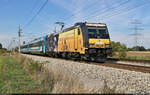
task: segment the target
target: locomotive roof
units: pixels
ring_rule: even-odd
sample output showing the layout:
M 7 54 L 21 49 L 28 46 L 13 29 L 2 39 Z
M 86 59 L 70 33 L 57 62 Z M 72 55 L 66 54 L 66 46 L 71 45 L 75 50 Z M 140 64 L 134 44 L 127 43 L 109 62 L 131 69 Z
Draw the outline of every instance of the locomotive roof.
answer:
M 92 23 L 82 22 L 78 22 L 73 25 L 75 26 L 72 26 L 63 30 L 62 32 L 65 32 L 75 28 L 79 26 L 84 26 L 82 25 L 87 26 L 106 26 L 106 24 L 104 23 Z

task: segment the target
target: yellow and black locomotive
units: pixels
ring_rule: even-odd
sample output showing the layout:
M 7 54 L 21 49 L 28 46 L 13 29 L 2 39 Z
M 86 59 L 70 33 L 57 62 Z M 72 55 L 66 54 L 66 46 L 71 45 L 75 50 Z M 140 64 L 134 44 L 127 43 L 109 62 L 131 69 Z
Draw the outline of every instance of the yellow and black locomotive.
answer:
M 59 33 L 53 33 L 45 36 L 41 42 L 42 42 L 41 46 L 45 48 L 40 49 L 44 51 L 40 53 L 43 53 L 52 56 L 58 57 L 75 58 L 87 59 L 91 60 L 106 59 L 108 55 L 111 55 L 112 51 L 110 42 L 110 38 L 109 33 L 107 27 L 107 25 L 102 23 L 93 23 L 81 22 L 77 22 L 79 23 L 75 23 L 74 26 L 68 28 L 63 30 Z M 33 46 L 35 45 L 30 45 Z
M 58 52 L 62 55 L 74 57 L 80 57 L 86 59 L 99 59 L 106 58 L 108 54 L 109 55 L 111 54 L 111 50 L 110 39 L 108 31 L 106 24 L 98 23 L 77 23 L 72 27 L 68 28 L 64 30 L 63 31 L 63 32 L 59 34 L 58 45 Z

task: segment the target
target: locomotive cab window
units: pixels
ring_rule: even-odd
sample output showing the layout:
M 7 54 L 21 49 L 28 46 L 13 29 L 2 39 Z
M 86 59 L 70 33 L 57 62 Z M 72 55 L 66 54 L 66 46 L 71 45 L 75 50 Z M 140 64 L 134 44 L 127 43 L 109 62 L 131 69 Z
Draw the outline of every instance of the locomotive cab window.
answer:
M 99 38 L 104 39 L 108 39 L 109 38 L 109 34 L 108 33 L 107 28 L 103 28 L 93 27 L 88 27 L 88 37 L 91 38 L 101 39 Z

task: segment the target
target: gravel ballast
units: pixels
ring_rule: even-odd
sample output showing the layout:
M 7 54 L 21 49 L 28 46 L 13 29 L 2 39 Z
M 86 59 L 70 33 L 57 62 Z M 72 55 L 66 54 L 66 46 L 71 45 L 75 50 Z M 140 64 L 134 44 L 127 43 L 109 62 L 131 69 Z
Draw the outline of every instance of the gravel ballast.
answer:
M 22 54 L 25 56 L 33 59 L 34 60 L 42 62 L 47 62 L 47 64 L 45 64 L 45 67 L 49 69 L 56 67 L 60 67 L 66 70 L 72 74 L 78 77 L 80 81 L 84 83 L 85 89 L 93 91 L 93 90 L 100 93 L 102 92 L 104 85 L 105 81 L 109 87 L 110 88 L 116 88 L 116 92 L 127 93 L 150 93 L 150 74 L 148 73 L 144 73 L 119 69 L 108 67 L 100 66 L 89 64 L 85 64 L 77 62 L 65 60 L 52 58 L 45 57 L 32 55 L 28 55 Z

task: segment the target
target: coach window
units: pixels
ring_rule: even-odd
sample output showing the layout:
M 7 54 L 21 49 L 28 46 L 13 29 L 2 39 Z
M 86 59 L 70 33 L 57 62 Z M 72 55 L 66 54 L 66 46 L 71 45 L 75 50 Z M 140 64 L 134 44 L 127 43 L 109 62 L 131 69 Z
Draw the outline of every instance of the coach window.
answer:
M 78 29 L 78 35 L 80 35 L 80 29 Z

